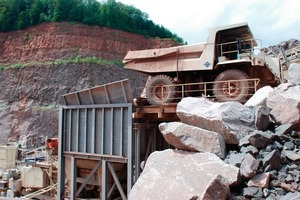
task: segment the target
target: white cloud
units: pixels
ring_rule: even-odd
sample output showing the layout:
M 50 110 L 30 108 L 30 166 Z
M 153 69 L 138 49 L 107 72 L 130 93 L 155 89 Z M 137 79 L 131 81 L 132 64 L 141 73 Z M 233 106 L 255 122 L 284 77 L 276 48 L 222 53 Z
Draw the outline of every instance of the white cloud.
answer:
M 205 1 L 193 0 L 178 1 L 170 0 L 165 0 L 161 1 L 155 0 L 118 0 L 125 4 L 131 5 L 150 15 L 148 16 L 154 23 L 162 25 L 182 38 L 190 44 L 200 42 L 206 41 L 208 34 L 208 29 L 216 26 L 244 22 L 248 22 L 249 25 L 255 37 L 263 40 L 263 46 L 275 45 L 282 41 L 287 40 L 292 38 L 299 39 L 300 27 L 299 29 L 300 17 L 299 13 L 300 1 L 298 0 L 290 0 L 286 1 L 278 0 L 253 0 L 249 1 L 235 0 L 209 0 Z

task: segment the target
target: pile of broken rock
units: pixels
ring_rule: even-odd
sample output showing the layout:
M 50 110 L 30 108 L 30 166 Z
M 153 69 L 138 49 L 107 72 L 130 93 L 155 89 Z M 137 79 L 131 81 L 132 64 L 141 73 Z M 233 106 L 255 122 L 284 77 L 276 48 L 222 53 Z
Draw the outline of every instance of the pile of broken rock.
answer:
M 133 187 L 129 196 L 131 200 L 144 199 L 167 199 L 194 200 L 198 199 L 213 200 L 224 200 L 231 199 L 246 200 L 250 199 L 283 200 L 300 199 L 300 71 L 300 64 L 291 64 L 289 82 L 282 84 L 275 88 L 267 86 L 260 89 L 244 105 L 237 102 L 216 103 L 203 98 L 186 97 L 177 104 L 177 112 L 180 122 L 161 123 L 158 128 L 167 142 L 172 145 L 174 149 L 153 152 L 148 158 L 143 172 Z

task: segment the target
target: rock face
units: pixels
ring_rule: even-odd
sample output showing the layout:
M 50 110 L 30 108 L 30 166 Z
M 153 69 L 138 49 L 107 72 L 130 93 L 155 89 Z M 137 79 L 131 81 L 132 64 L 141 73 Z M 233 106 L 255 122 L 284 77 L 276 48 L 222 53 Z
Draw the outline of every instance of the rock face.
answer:
M 168 123 L 162 123 L 159 125 L 159 129 L 163 136 L 166 141 L 177 149 L 182 150 L 202 152 L 209 152 L 215 154 L 221 158 L 225 158 L 225 152 L 226 148 L 224 140 L 222 136 L 215 132 L 210 131 L 196 127 L 188 125 L 178 122 L 172 122 Z
M 79 24 L 62 22 L 60 23 L 46 23 L 33 27 L 18 31 L 6 33 L 0 33 L 0 65 L 6 64 L 21 63 L 33 61 L 49 61 L 53 60 L 80 56 L 81 57 L 93 56 L 111 60 L 122 60 L 129 50 L 133 50 L 166 47 L 174 46 L 178 45 L 173 40 L 149 39 L 141 35 L 134 34 L 118 30 L 115 30 L 104 27 L 90 26 Z
M 27 67 L 22 66 L 23 63 L 38 63 L 46 61 L 50 63 L 62 59 L 80 57 L 95 57 L 115 61 L 121 61 L 129 50 L 167 47 L 179 45 L 172 40 L 155 39 L 149 39 L 139 35 L 117 30 L 113 30 L 108 28 L 62 22 L 60 23 L 45 23 L 22 30 L 12 32 L 0 33 L 0 105 L 0 143 L 4 143 L 8 141 L 16 141 L 26 135 L 38 135 L 42 137 L 56 137 L 58 133 L 58 107 L 63 102 L 61 96 L 64 94 L 108 83 L 125 79 L 129 79 L 134 95 L 138 97 L 141 91 L 135 91 L 136 88 L 143 87 L 147 79 L 146 75 L 132 71 L 126 70 L 119 66 L 113 65 L 82 63 L 54 64 L 38 64 Z M 2 70 L 3 65 L 13 65 L 11 69 Z M 44 140 L 40 143 L 44 146 Z
M 219 133 L 221 135 L 224 137 L 225 143 L 230 144 L 238 144 L 240 139 L 249 134 L 255 129 L 254 126 L 255 119 L 254 112 L 250 109 L 237 102 L 214 103 L 204 98 L 198 98 L 188 97 L 183 99 L 178 103 L 177 108 L 177 114 L 181 121 L 181 122 L 198 127 Z
M 91 87 L 125 79 L 128 79 L 135 95 L 139 92 L 133 89 L 139 87 L 143 87 L 148 76 L 132 71 L 126 70 L 117 66 L 108 66 L 96 64 L 79 63 L 71 64 L 50 65 L 42 66 L 33 66 L 24 68 L 0 70 L 0 135 L 0 143 L 5 143 L 8 141 L 17 141 L 28 135 L 37 135 L 37 139 L 43 143 L 34 142 L 37 146 L 44 145 L 44 138 L 38 137 L 57 137 L 58 131 L 58 119 L 59 117 L 58 108 L 63 102 L 62 95 L 67 93 L 76 91 Z M 138 75 L 139 79 L 136 78 Z
M 222 160 L 212 153 L 190 153 L 182 151 L 169 149 L 164 151 L 152 153 L 148 159 L 144 170 L 139 178 L 133 187 L 129 196 L 129 200 L 144 200 L 163 199 L 167 200 L 180 199 L 184 200 L 187 199 L 206 199 L 204 198 L 200 198 L 203 193 L 210 194 L 212 189 L 212 185 L 218 185 L 225 193 L 222 197 L 226 200 L 228 196 L 227 184 L 232 185 L 239 183 L 239 168 L 225 164 Z M 221 178 L 216 178 L 218 175 L 223 177 L 225 180 Z

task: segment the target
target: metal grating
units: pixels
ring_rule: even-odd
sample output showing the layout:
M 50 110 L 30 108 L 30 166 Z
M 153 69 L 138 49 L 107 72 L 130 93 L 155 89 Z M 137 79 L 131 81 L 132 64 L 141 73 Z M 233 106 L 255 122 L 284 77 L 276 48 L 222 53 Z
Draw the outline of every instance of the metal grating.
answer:
M 127 199 L 126 194 L 129 195 L 132 185 L 133 178 L 132 151 L 132 96 L 131 89 L 128 80 L 124 80 L 64 95 L 63 97 L 65 105 L 60 107 L 59 134 L 59 154 L 58 187 L 57 195 L 58 199 L 65 199 L 65 186 L 66 170 L 70 170 L 70 174 L 69 193 L 67 198 L 76 199 L 89 182 L 91 177 L 101 170 L 101 199 L 109 199 L 114 188 L 117 188 L 122 198 Z M 82 184 L 77 188 L 78 183 L 77 170 L 77 162 L 80 160 L 87 160 L 96 161 L 97 163 L 93 168 Z M 119 180 L 118 175 L 113 167 L 112 163 L 116 164 L 120 163 L 124 164 L 127 177 L 126 193 Z M 110 175 L 113 177 L 114 183 L 110 188 L 108 181 Z M 70 167 L 66 169 L 66 160 L 70 159 Z
M 62 130 L 63 142 L 63 151 L 81 153 L 96 154 L 100 154 L 108 156 L 117 156 L 124 157 L 128 156 L 128 135 L 131 130 L 131 122 L 132 104 L 101 104 L 103 105 L 83 106 L 66 106 L 62 107 L 62 117 L 64 121 Z
M 127 79 L 119 81 L 115 82 L 113 82 L 108 84 L 102 85 L 87 89 L 64 95 L 63 96 L 64 104 L 67 105 L 83 105 L 104 104 L 129 103 L 132 103 L 133 100 L 131 88 L 129 83 Z

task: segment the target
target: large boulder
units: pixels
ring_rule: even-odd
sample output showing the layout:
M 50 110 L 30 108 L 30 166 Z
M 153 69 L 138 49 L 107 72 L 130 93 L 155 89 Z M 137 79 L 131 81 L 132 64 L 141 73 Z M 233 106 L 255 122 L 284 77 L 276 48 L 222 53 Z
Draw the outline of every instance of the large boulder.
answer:
M 251 107 L 255 107 L 260 105 L 262 106 L 266 106 L 267 96 L 268 98 L 269 93 L 273 91 L 274 89 L 270 86 L 264 86 L 255 92 L 253 96 L 245 103 L 245 106 Z
M 288 71 L 289 81 L 291 83 L 294 85 L 300 85 L 300 64 L 296 63 L 292 63 L 289 67 Z
M 240 180 L 238 168 L 227 164 L 214 154 L 210 153 L 195 153 L 178 150 L 168 150 L 157 152 L 152 153 L 147 160 L 144 170 L 132 189 L 129 195 L 129 200 L 148 200 L 159 199 L 170 200 L 179 199 L 184 200 L 197 199 L 201 199 L 201 196 L 209 190 L 210 186 L 218 174 L 226 180 L 229 185 L 234 185 L 238 184 Z M 223 185 L 224 181 L 217 181 L 216 185 Z
M 187 125 L 183 123 L 177 122 L 171 122 L 169 123 L 162 123 L 159 125 L 159 129 L 163 136 L 166 141 L 177 149 L 182 150 L 202 152 L 209 152 L 215 154 L 221 158 L 225 158 L 225 152 L 226 148 L 224 140 L 222 136 L 216 132 L 210 131 L 193 126 Z
M 293 124 L 293 126 L 296 130 L 300 130 L 300 86 L 293 86 L 289 83 L 285 83 L 287 84 L 282 84 L 275 89 L 274 90 L 274 91 L 270 93 L 267 99 L 267 106 L 272 109 L 270 113 L 275 119 L 276 123 L 281 124 Z
M 216 132 L 222 135 L 224 139 L 226 144 L 238 144 L 240 139 L 248 135 L 255 130 L 254 125 L 255 119 L 255 115 L 253 111 L 249 108 L 245 106 L 238 102 L 233 102 L 215 103 L 205 98 L 186 97 L 182 99 L 177 106 L 177 114 L 180 119 L 183 123 L 191 125 L 212 131 Z

